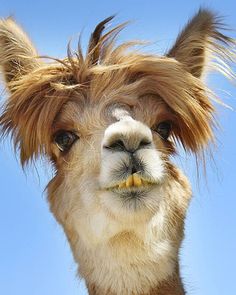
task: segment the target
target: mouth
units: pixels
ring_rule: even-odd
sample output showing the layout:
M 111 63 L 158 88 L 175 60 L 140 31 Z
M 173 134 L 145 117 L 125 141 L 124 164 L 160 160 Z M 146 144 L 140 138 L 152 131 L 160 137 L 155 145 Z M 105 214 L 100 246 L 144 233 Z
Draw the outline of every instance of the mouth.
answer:
M 129 175 L 129 177 L 127 179 L 112 186 L 105 189 L 114 191 L 120 190 L 124 191 L 125 190 L 134 190 L 139 189 L 137 190 L 147 189 L 151 187 L 152 186 L 157 185 L 157 181 L 144 179 L 143 177 L 136 173 Z

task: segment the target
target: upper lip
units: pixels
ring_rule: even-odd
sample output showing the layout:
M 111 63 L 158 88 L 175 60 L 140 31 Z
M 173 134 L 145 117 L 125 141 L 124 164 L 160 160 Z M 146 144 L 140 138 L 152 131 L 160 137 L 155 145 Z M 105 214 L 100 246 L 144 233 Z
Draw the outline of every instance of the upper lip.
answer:
M 144 179 L 140 174 L 136 173 L 129 175 L 127 179 L 113 185 L 109 187 L 106 188 L 109 189 L 115 189 L 132 188 L 137 188 L 146 186 L 156 184 L 157 182 L 158 181 L 148 179 Z

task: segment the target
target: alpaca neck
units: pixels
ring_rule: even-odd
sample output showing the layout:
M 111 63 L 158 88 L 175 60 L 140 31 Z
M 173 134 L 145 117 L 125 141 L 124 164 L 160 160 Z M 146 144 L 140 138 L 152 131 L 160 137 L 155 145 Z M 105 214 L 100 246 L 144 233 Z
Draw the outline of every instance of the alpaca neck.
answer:
M 89 294 L 106 295 L 142 295 L 147 294 L 180 295 L 184 294 L 181 282 L 178 273 L 178 252 L 180 241 L 179 237 L 171 240 L 168 236 L 166 231 L 163 227 L 162 223 L 165 219 L 160 212 L 150 219 L 148 223 L 144 224 L 130 226 L 126 229 L 117 229 L 115 224 L 110 223 L 106 230 L 112 236 L 103 236 L 104 240 L 97 241 L 91 228 L 85 228 L 85 237 L 82 233 L 75 246 L 74 251 L 79 267 L 80 275 L 85 278 L 87 284 L 91 290 Z M 115 227 L 118 232 L 111 233 Z M 182 234 L 180 231 L 179 235 L 181 238 Z
M 183 285 L 180 278 L 178 269 L 177 271 L 169 278 L 165 281 L 150 289 L 147 293 L 143 293 L 142 291 L 139 293 L 130 293 L 128 294 L 137 295 L 184 295 L 186 294 L 184 290 Z M 90 295 L 116 295 L 116 293 L 111 293 L 111 291 L 105 291 L 100 288 L 95 284 L 91 284 L 87 281 L 87 286 L 89 294 Z
M 85 280 L 91 295 L 181 295 L 185 294 L 183 288 L 179 274 L 178 257 L 180 245 L 183 238 L 184 220 L 187 208 L 191 195 L 191 191 L 185 176 L 179 171 L 175 169 L 175 174 L 166 181 L 162 186 L 160 202 L 156 211 L 151 213 L 144 218 L 129 222 L 125 221 L 121 218 L 117 219 L 113 218 L 100 207 L 93 205 L 84 208 L 78 212 L 75 210 L 67 216 L 67 223 L 62 222 L 73 252 L 75 259 L 79 266 L 79 273 Z

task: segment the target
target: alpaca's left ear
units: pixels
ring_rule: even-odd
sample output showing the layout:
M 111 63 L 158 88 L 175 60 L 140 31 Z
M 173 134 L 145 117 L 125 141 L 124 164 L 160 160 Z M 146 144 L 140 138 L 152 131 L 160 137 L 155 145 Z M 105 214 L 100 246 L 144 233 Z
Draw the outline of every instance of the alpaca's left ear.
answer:
M 39 65 L 39 60 L 35 57 L 37 56 L 37 52 L 30 40 L 26 34 L 21 28 L 20 26 L 15 23 L 13 19 L 8 18 L 6 19 L 0 20 L 0 61 L 1 71 L 4 75 L 6 84 L 9 90 L 12 91 L 11 82 L 30 72 Z
M 196 77 L 200 78 L 206 66 L 208 60 L 217 56 L 222 60 L 226 59 L 230 59 L 231 51 L 230 47 L 235 46 L 235 41 L 219 32 L 219 29 L 225 29 L 220 18 L 210 11 L 205 9 L 200 9 L 198 13 L 191 19 L 179 35 L 173 47 L 167 54 L 168 57 L 172 57 L 184 65 L 186 70 Z M 228 66 L 225 70 L 223 63 L 220 66 L 223 67 L 223 71 L 227 76 Z M 218 69 L 220 68 L 218 63 Z

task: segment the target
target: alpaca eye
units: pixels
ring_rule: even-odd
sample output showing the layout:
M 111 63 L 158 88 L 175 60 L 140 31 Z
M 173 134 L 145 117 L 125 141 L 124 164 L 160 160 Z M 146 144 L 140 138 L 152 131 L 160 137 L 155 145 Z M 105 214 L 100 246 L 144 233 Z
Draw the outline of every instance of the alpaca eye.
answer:
M 70 131 L 67 131 L 64 130 L 57 132 L 54 138 L 54 140 L 57 146 L 61 152 L 68 151 L 76 140 L 79 138 L 76 134 Z
M 167 140 L 170 134 L 171 130 L 171 123 L 167 121 L 166 121 L 159 123 L 159 124 L 152 127 L 152 130 L 158 133 L 163 140 Z

